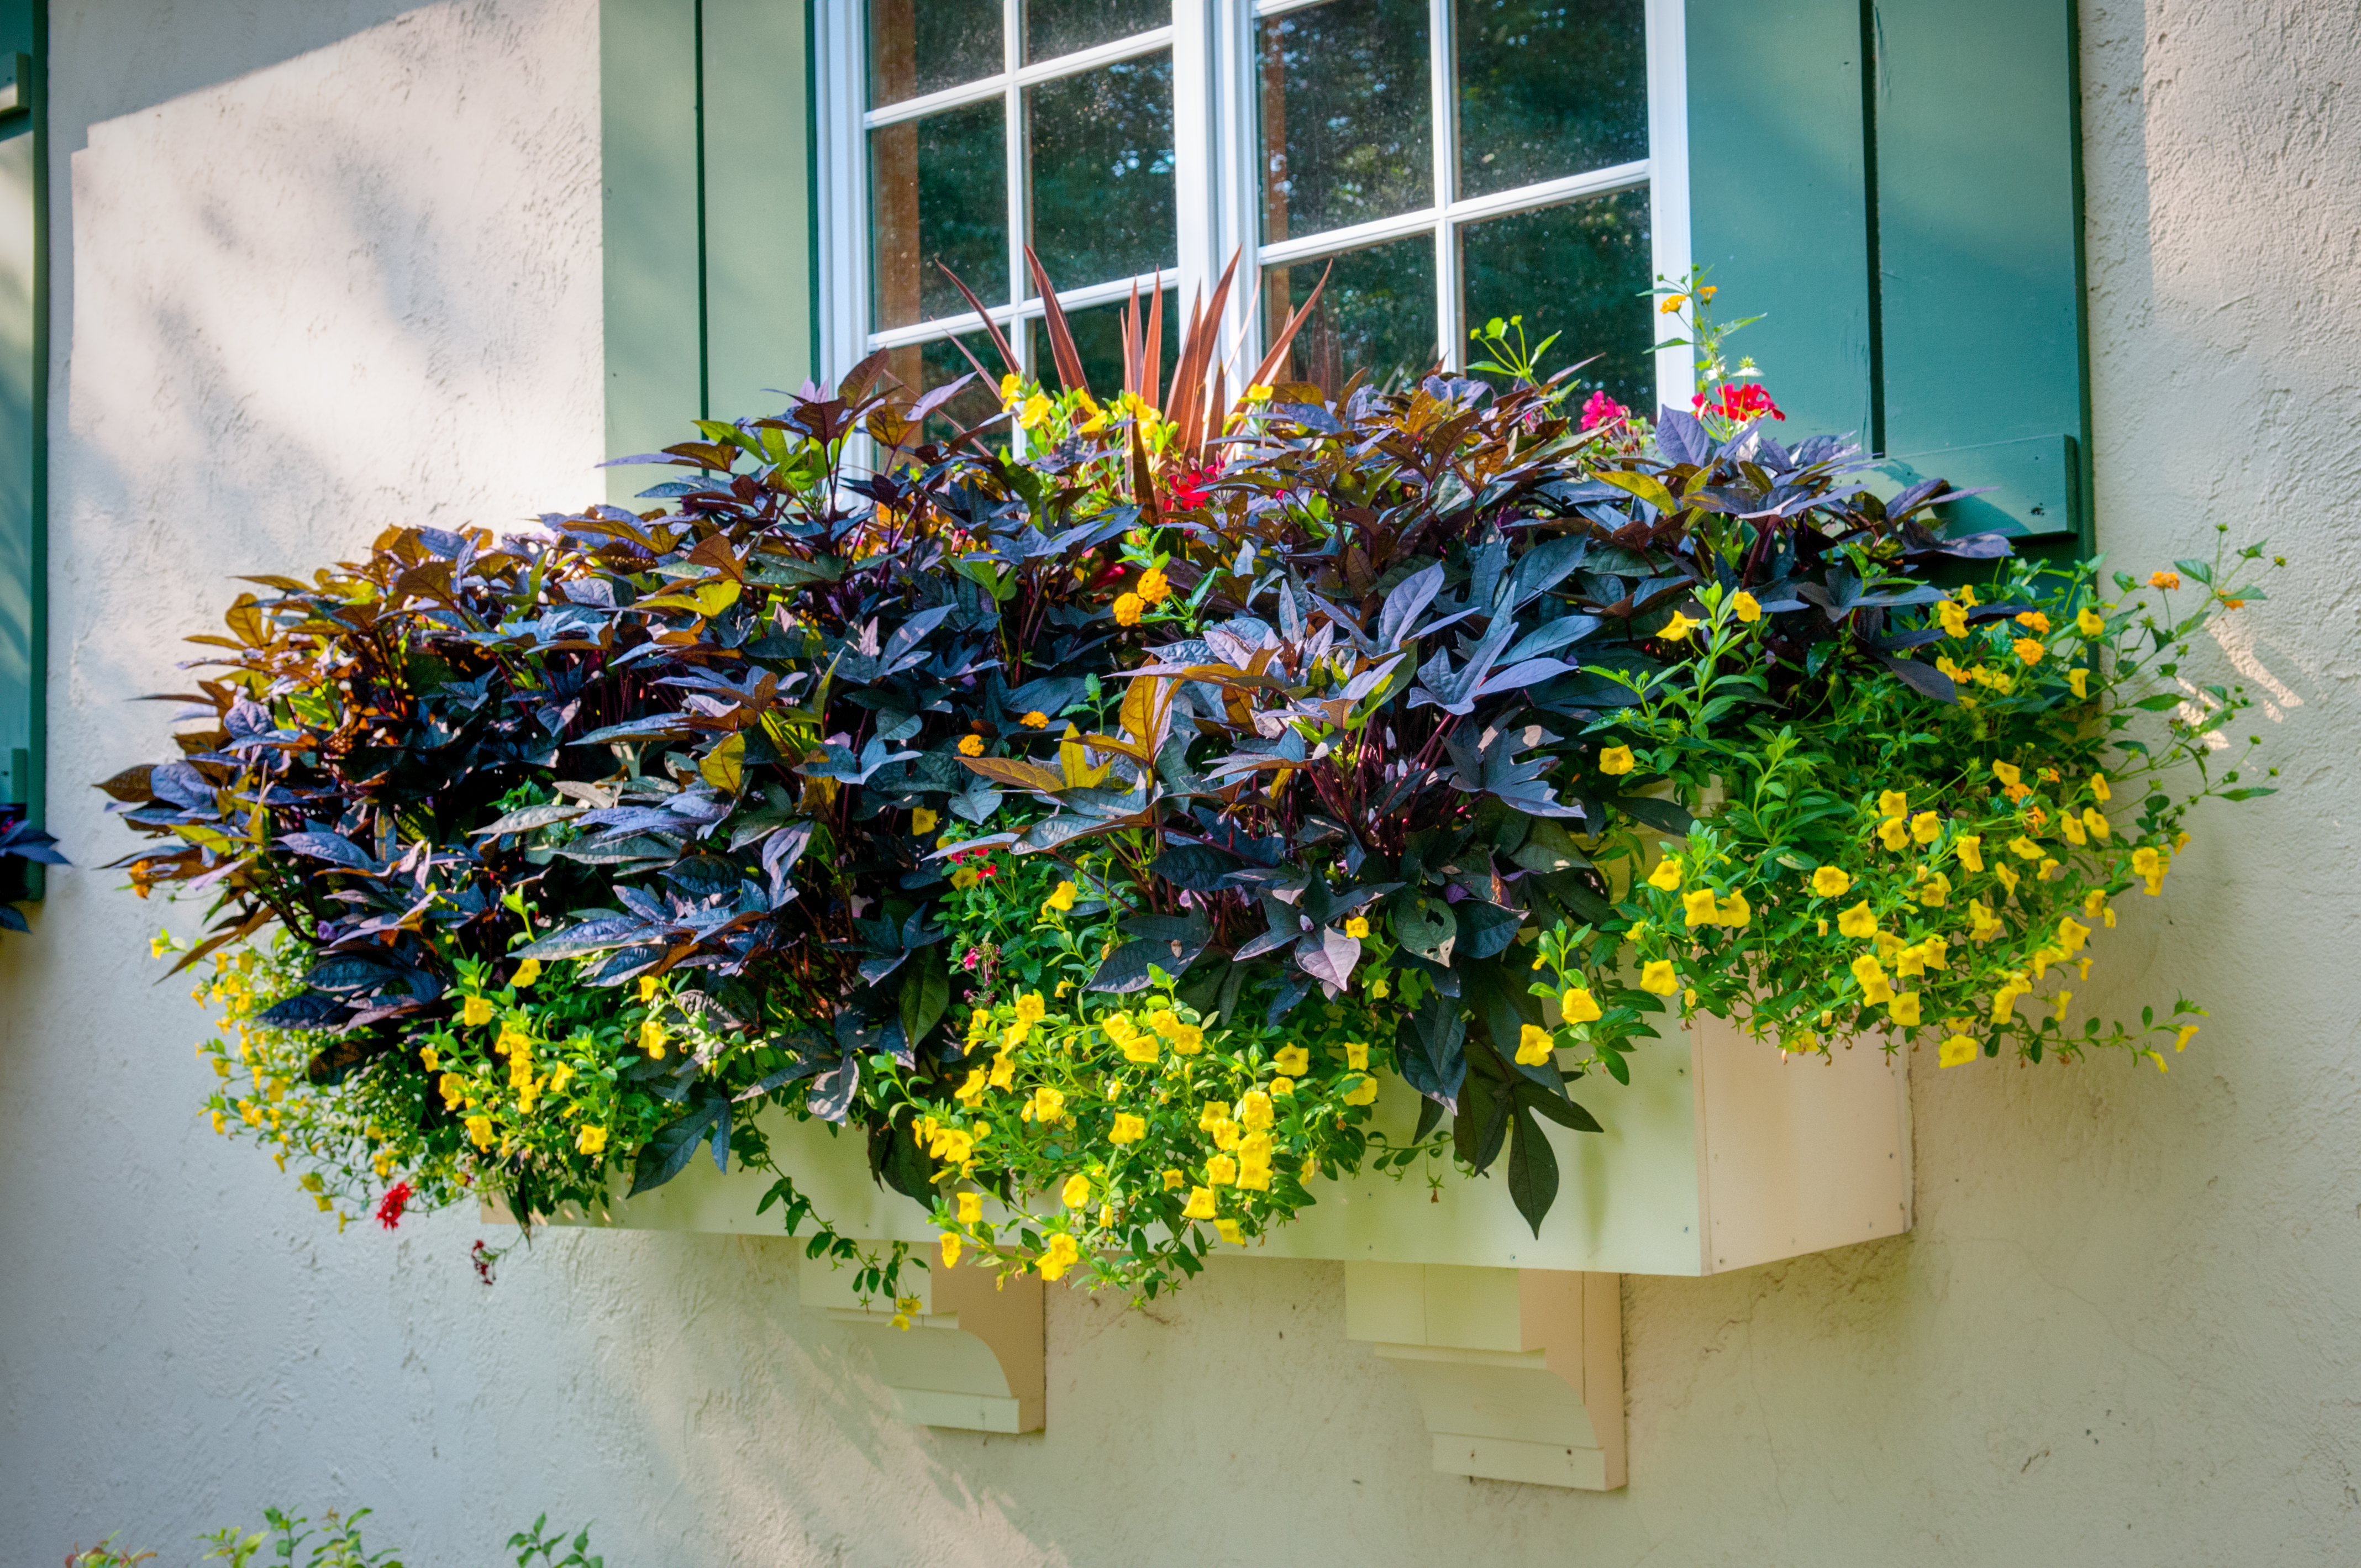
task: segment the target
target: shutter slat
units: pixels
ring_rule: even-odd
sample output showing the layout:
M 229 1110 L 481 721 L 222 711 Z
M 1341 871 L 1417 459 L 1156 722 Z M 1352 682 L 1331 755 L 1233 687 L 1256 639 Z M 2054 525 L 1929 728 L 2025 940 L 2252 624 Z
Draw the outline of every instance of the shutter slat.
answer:
M 2027 533 L 2089 537 L 2085 484 L 2088 444 L 2079 154 L 2079 86 L 2072 0 L 1881 0 L 1875 9 L 1878 70 L 1875 106 L 1883 323 L 1885 449 L 1919 472 L 1992 491 L 1962 508 L 1959 522 L 2008 520 Z
M 703 284 L 698 222 L 697 0 L 602 0 L 600 14 L 606 443 L 608 457 L 643 453 L 694 436 L 690 422 L 703 411 L 705 377 L 700 341 Z M 634 466 L 608 470 L 608 498 L 623 507 L 663 474 Z
M 1872 325 L 1860 8 L 1855 0 L 1807 0 L 1766 4 L 1737 0 L 1689 0 L 1686 13 L 1693 258 L 1709 271 L 1723 318 L 1763 316 L 1730 340 L 1733 354 L 1753 356 L 1766 370 L 1766 385 L 1789 416 L 1783 433 L 1855 432 L 1865 444 L 1872 436 Z
M 774 0 L 704 0 L 706 198 L 707 400 L 709 418 L 724 420 L 779 413 L 786 401 L 773 389 L 793 391 L 811 373 L 814 321 L 807 115 L 809 87 L 806 6 Z

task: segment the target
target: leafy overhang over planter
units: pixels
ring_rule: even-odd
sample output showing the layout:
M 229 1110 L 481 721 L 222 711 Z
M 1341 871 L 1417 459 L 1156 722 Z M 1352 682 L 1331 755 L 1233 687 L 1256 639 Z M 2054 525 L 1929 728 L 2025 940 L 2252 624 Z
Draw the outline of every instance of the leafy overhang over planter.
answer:
M 2120 1025 L 2069 1014 L 2119 894 L 2159 894 L 2196 800 L 2267 793 L 2208 756 L 2244 691 L 2176 686 L 2192 632 L 2258 595 L 2232 578 L 2258 544 L 2114 586 L 1928 527 L 1940 480 L 1880 499 L 1846 441 L 1776 439 L 1777 411 L 1686 293 L 1708 396 L 1646 422 L 1493 341 L 1492 382 L 1439 378 L 1395 391 L 1271 384 L 1285 341 L 1233 400 L 1213 354 L 1220 295 L 1192 315 L 1170 387 L 1154 378 L 1161 305 L 1130 315 L 1126 390 L 1098 401 L 1052 305 L 1059 394 L 1009 375 L 991 430 L 950 425 L 947 389 L 907 401 L 870 365 L 770 419 L 701 425 L 644 515 L 599 507 L 515 538 L 394 528 L 363 559 L 238 599 L 175 760 L 107 782 L 152 845 L 127 858 L 136 889 L 183 885 L 216 898 L 203 995 L 229 1010 L 214 1122 L 298 1161 L 324 1212 L 492 1198 L 524 1214 L 658 1211 L 702 1158 L 752 1168 L 767 1209 L 881 1300 L 906 1299 L 900 1242 L 928 1242 L 935 1266 L 1160 1292 L 1224 1245 L 1357 1258 L 1425 1300 L 1452 1269 L 1705 1272 L 1907 1224 L 1899 1055 L 1924 1038 L 1948 1065 L 2186 1046 L 2194 1003 Z M 1544 1369 L 1598 1338 L 1601 1301 L 1536 1286 L 1529 1336 L 1523 1288 L 1467 1318 Z M 1428 1161 L 1488 1174 L 1413 1219 Z M 1866 1176 L 1829 1198 L 1804 1179 L 1834 1148 Z

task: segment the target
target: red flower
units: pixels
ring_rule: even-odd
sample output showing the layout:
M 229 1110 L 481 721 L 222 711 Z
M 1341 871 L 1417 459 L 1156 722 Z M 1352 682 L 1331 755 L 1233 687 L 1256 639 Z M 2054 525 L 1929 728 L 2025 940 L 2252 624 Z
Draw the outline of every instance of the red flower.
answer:
M 1191 510 L 1203 505 L 1210 497 L 1210 485 L 1220 477 L 1220 466 L 1215 463 L 1182 472 L 1172 483 L 1170 494 L 1171 507 L 1180 510 Z
M 397 1184 L 386 1193 L 377 1209 L 375 1217 L 381 1226 L 390 1231 L 396 1229 L 408 1204 L 414 1194 L 413 1188 L 406 1180 Z
M 489 1249 L 483 1240 L 479 1239 L 474 1243 L 470 1252 L 470 1260 L 482 1283 L 489 1288 L 494 1283 L 493 1266 L 500 1255 Z
M 1582 410 L 1579 429 L 1585 432 L 1629 417 L 1631 411 L 1609 397 L 1602 389 L 1594 392 Z
M 1693 406 L 1702 412 L 1715 413 L 1733 422 L 1742 422 L 1751 418 L 1766 413 L 1773 419 L 1784 422 L 1786 416 L 1776 407 L 1764 387 L 1752 382 L 1722 384 L 1712 396 L 1714 400 L 1708 402 L 1708 393 L 1700 392 L 1693 396 Z

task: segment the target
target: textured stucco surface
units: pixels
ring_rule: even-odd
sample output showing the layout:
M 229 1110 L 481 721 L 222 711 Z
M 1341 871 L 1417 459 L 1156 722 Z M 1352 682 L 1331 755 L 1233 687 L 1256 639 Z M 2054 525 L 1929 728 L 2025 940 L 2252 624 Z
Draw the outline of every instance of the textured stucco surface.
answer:
M 2235 657 L 2273 682 L 2284 795 L 2205 824 L 2160 905 L 2135 898 L 2090 987 L 2105 1003 L 2185 987 L 2214 1017 L 2169 1078 L 2120 1065 L 1917 1074 L 1917 1230 L 1911 1236 L 1710 1280 L 1626 1283 L 1631 1486 L 1598 1497 L 1435 1475 L 1414 1404 L 1393 1373 L 1344 1339 L 1341 1271 L 1330 1266 L 1232 1261 L 1150 1317 L 1051 1291 L 1048 1433 L 1016 1440 L 907 1429 L 843 1332 L 798 1305 L 784 1244 L 673 1234 L 552 1234 L 486 1291 L 463 1260 L 478 1226 L 458 1214 L 335 1238 L 288 1180 L 198 1125 L 197 1013 L 144 959 L 149 910 L 90 870 L 56 874 L 35 935 L 0 954 L 0 1557 L 30 1563 L 115 1527 L 177 1553 L 194 1530 L 282 1504 L 368 1504 L 412 1564 L 476 1563 L 535 1512 L 595 1519 L 612 1564 L 1387 1563 L 2174 1563 L 2351 1562 L 2361 1502 L 2361 1104 L 2356 1104 L 2356 377 L 2360 358 L 2361 12 L 2304 0 L 2085 5 L 2086 143 L 2101 534 L 2125 565 L 2193 553 L 2213 523 L 2271 535 L 2300 566 L 2246 620 Z M 398 5 L 360 0 L 60 1 L 55 26 L 56 332 L 52 601 L 53 826 L 85 863 L 116 851 L 96 795 L 71 787 L 161 750 L 171 661 L 240 571 L 289 570 L 395 521 L 498 522 L 596 496 L 599 411 L 595 0 Z

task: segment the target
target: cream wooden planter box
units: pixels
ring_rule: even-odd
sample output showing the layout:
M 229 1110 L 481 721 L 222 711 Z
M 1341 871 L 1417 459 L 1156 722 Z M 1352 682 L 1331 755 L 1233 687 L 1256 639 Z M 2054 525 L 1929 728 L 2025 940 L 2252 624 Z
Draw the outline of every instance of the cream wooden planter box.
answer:
M 1623 1485 L 1619 1274 L 1703 1276 L 1899 1234 L 1912 1223 L 1907 1060 L 1866 1043 L 1828 1058 L 1789 1058 L 1709 1018 L 1631 1055 L 1632 1083 L 1579 1080 L 1575 1096 L 1604 1126 L 1596 1135 L 1549 1127 L 1561 1171 L 1560 1193 L 1537 1238 L 1513 1207 L 1499 1174 L 1472 1181 L 1448 1177 L 1437 1194 L 1417 1175 L 1319 1181 L 1313 1207 L 1242 1255 L 1345 1262 L 1348 1332 L 1399 1368 L 1422 1401 L 1443 1471 L 1598 1489 Z M 806 1264 L 802 1296 L 868 1339 L 911 1420 L 1003 1432 L 1036 1430 L 1042 1424 L 1040 1281 L 999 1289 L 972 1268 L 932 1269 L 920 1288 L 921 1310 L 907 1332 L 891 1327 L 890 1304 L 855 1300 L 845 1272 Z M 936 1234 L 920 1207 L 871 1180 L 861 1137 L 781 1117 L 766 1124 L 780 1166 L 844 1235 L 908 1243 L 931 1259 Z M 615 1206 L 610 1223 L 622 1227 L 779 1235 L 775 1218 L 755 1212 L 769 1179 L 698 1160 L 666 1187 Z M 1416 1113 L 1415 1096 L 1390 1080 L 1378 1123 L 1406 1135 Z

